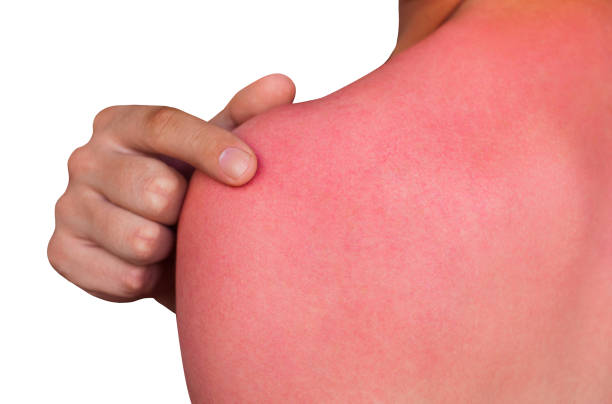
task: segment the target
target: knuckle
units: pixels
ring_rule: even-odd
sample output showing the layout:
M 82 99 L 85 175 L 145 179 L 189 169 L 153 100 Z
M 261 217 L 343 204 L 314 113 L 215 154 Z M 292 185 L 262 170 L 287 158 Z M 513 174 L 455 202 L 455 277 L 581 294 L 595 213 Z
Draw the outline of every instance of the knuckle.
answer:
M 152 158 L 147 158 L 143 163 L 142 168 L 139 167 L 139 171 L 141 172 L 141 175 L 147 178 L 147 182 L 151 181 L 155 177 L 161 174 L 163 170 L 162 163 L 156 159 Z
M 180 189 L 181 185 L 179 180 L 169 175 L 159 174 L 161 175 L 151 176 L 146 182 L 145 187 L 145 193 L 149 209 L 157 215 L 163 215 L 168 214 L 173 205 L 175 200 L 180 197 Z
M 60 255 L 58 249 L 56 236 L 54 234 L 50 240 L 47 247 L 47 257 L 51 266 L 57 271 L 60 266 Z
M 147 268 L 143 267 L 138 267 L 136 268 L 131 268 L 124 271 L 121 282 L 122 294 L 125 297 L 135 297 L 146 293 L 150 288 L 150 283 L 151 277 Z
M 170 128 L 174 125 L 178 111 L 176 108 L 165 106 L 161 106 L 154 109 L 148 116 L 146 120 L 146 131 L 149 135 L 148 141 L 154 145 L 160 142 L 164 135 L 169 132 Z
M 147 210 L 156 217 L 160 217 L 166 215 L 170 208 L 170 202 L 167 196 L 161 195 L 157 193 L 151 192 L 148 193 L 146 198 L 148 206 L 147 205 Z
M 64 274 L 64 269 L 63 271 L 66 255 L 64 249 L 58 237 L 54 234 L 51 238 L 48 244 L 47 249 L 47 257 L 49 262 L 51 266 L 54 270 L 60 274 Z
M 99 111 L 95 116 L 93 122 L 93 126 L 94 132 L 99 130 L 107 126 L 108 124 L 113 118 L 116 113 L 118 106 L 109 106 Z
M 74 213 L 69 198 L 66 193 L 60 197 L 57 201 L 55 205 L 55 216 L 56 220 L 67 217 Z
M 72 152 L 68 160 L 68 169 L 70 176 L 77 176 L 93 169 L 94 159 L 86 144 L 77 148 Z
M 161 233 L 159 225 L 148 225 L 140 228 L 131 236 L 130 244 L 132 252 L 136 259 L 140 262 L 147 262 L 153 257 L 156 251 Z

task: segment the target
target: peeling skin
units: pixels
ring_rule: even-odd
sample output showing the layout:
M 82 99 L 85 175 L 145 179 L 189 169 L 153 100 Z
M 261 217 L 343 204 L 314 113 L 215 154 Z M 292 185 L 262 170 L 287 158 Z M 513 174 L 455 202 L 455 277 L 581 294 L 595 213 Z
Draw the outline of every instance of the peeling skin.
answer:
M 227 187 L 196 171 L 191 181 L 177 231 L 177 320 L 187 384 L 193 403 L 277 402 L 432 403 L 612 402 L 612 164 L 610 97 L 612 93 L 612 8 L 603 2 L 557 2 L 558 6 L 520 11 L 509 1 L 503 13 L 489 2 L 467 1 L 465 7 L 440 27 L 364 77 L 320 99 L 278 107 L 246 122 L 235 131 L 258 155 L 258 173 L 244 188 Z

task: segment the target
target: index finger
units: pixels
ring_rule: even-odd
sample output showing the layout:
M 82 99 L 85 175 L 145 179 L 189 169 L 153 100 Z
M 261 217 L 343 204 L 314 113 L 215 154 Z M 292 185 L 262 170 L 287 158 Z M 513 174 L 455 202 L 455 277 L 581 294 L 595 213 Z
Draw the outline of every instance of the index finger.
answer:
M 112 130 L 120 144 L 132 150 L 155 154 L 160 154 L 183 161 L 213 178 L 230 185 L 241 185 L 253 176 L 257 168 L 257 160 L 255 154 L 248 145 L 231 132 L 178 109 L 165 106 L 130 106 L 130 112 L 118 119 L 114 120 Z

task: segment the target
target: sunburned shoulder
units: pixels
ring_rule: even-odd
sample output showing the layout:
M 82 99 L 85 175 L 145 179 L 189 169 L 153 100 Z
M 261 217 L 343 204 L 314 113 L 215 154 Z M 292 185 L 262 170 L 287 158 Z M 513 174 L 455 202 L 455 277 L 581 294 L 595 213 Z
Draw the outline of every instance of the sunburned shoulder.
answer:
M 252 119 L 235 131 L 257 151 L 260 169 L 249 186 L 256 187 L 267 175 L 286 192 L 292 187 L 283 182 L 285 178 L 301 190 L 307 191 L 296 179 L 316 178 L 317 186 L 327 184 L 334 189 L 355 173 L 374 172 L 383 163 L 395 159 L 405 167 L 421 169 L 428 165 L 470 169 L 476 174 L 492 176 L 548 154 L 550 159 L 559 159 L 558 164 L 589 164 L 584 160 L 609 161 L 612 153 L 610 98 L 612 86 L 612 24 L 603 24 L 602 13 L 593 7 L 580 8 L 570 0 L 549 13 L 535 7 L 519 14 L 466 9 L 427 38 L 360 79 L 320 99 L 280 107 Z
M 207 183 L 193 188 L 233 201 L 224 203 L 220 209 L 238 209 L 244 196 L 248 201 L 250 215 L 280 213 L 272 207 L 278 204 L 300 206 L 336 218 L 342 196 L 366 200 L 366 196 L 377 195 L 390 201 L 424 198 L 420 203 L 429 206 L 447 203 L 451 194 L 482 201 L 503 195 L 506 201 L 498 205 L 544 205 L 553 201 L 567 211 L 591 212 L 612 199 L 612 147 L 610 101 L 612 83 L 612 30 L 601 23 L 601 14 L 588 7 L 578 10 L 573 2 L 562 2 L 565 6 L 547 14 L 541 10 L 523 14 L 519 21 L 516 14 L 499 15 L 492 11 L 466 10 L 427 38 L 360 79 L 320 99 L 278 107 L 243 124 L 235 132 L 250 145 L 258 156 L 258 172 L 248 185 L 231 189 L 197 174 L 194 182 Z M 437 200 L 429 190 L 438 189 Z M 479 203 L 475 201 L 470 208 L 478 210 Z M 521 189 L 526 195 L 513 195 Z M 556 195 L 565 195 L 563 203 Z
M 299 402 L 328 402 L 332 396 L 342 402 L 420 402 L 461 401 L 488 402 L 494 394 L 502 403 L 537 397 L 546 402 L 579 399 L 591 402 L 610 401 L 600 393 L 609 387 L 612 290 L 612 242 L 609 235 L 612 222 L 612 147 L 610 103 L 610 31 L 583 18 L 548 16 L 554 21 L 543 27 L 540 21 L 492 23 L 490 15 L 467 13 L 359 80 L 321 99 L 279 107 L 248 121 L 236 131 L 258 154 L 259 170 L 249 184 L 238 188 L 227 187 L 197 172 L 192 179 L 179 224 L 177 252 L 177 316 L 188 385 L 194 401 L 278 401 L 301 394 Z

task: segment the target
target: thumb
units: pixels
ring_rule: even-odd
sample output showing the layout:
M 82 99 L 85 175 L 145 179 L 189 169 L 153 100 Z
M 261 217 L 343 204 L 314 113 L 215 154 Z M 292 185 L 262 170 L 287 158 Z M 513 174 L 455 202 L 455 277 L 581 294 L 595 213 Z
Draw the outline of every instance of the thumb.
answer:
M 263 77 L 245 87 L 236 93 L 222 111 L 209 121 L 211 123 L 221 127 L 227 130 L 231 130 L 253 117 L 262 113 L 274 107 L 285 104 L 289 104 L 293 102 L 296 92 L 296 88 L 292 80 L 288 77 L 279 73 L 275 73 Z
M 222 111 L 209 121 L 209 123 L 222 128 L 228 131 L 232 130 L 251 118 L 275 107 L 280 105 L 292 103 L 295 97 L 296 89 L 292 80 L 288 77 L 279 73 L 265 76 L 248 85 L 236 93 Z M 157 157 L 189 179 L 192 174 L 194 169 L 190 164 L 178 159 L 160 154 Z

